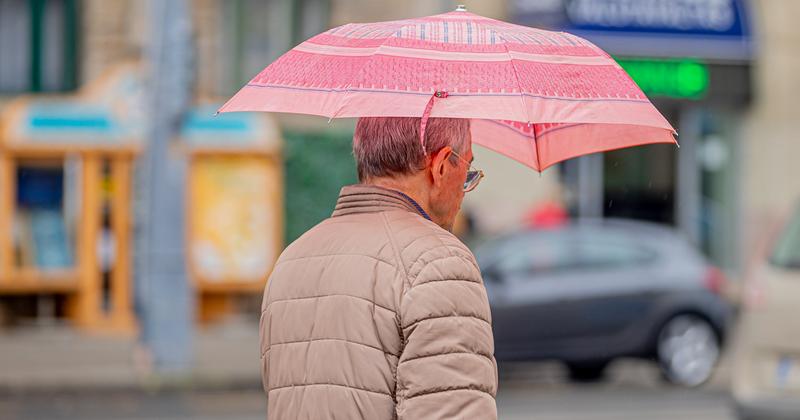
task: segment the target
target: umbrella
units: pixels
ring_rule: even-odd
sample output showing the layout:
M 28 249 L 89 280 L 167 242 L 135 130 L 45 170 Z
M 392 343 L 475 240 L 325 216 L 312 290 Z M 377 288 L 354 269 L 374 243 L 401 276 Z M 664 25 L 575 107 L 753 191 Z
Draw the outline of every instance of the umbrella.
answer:
M 600 48 L 575 35 L 520 26 L 476 15 L 460 7 L 454 12 L 420 18 L 385 22 L 343 25 L 313 37 L 284 54 L 262 71 L 220 108 L 219 112 L 242 111 L 263 111 L 310 114 L 336 118 L 380 116 L 422 117 L 421 139 L 428 117 L 470 118 L 474 142 L 540 171 L 560 161 L 581 155 L 650 143 L 675 143 L 675 131 L 620 66 Z

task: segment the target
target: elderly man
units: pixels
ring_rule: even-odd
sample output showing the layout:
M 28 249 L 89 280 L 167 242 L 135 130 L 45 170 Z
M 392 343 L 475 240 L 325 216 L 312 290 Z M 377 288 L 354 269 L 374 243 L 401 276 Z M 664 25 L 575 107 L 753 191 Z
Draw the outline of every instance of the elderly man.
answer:
M 358 121 L 353 144 L 360 184 L 343 188 L 333 214 L 287 247 L 275 265 L 264 296 L 261 318 L 261 356 L 263 383 L 268 396 L 268 414 L 270 419 L 496 419 L 497 368 L 494 358 L 490 311 L 480 272 L 472 254 L 450 231 L 465 194 L 478 184 L 483 174 L 471 168 L 472 154 L 468 119 L 429 119 L 422 152 L 419 118 L 362 118 Z

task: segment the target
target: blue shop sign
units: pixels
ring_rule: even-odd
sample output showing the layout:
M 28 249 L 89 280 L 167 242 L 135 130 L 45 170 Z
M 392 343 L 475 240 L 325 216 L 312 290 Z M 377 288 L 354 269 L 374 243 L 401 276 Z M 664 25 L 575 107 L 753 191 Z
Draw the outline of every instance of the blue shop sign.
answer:
M 214 115 L 221 104 L 201 106 L 191 109 L 186 116 L 182 126 L 180 136 L 185 140 L 194 145 L 216 146 L 225 147 L 236 147 L 262 140 L 264 133 L 264 124 L 257 113 L 227 113 Z
M 749 6 L 747 0 L 514 0 L 513 5 L 513 21 L 526 25 L 566 31 L 588 39 L 613 54 L 634 56 L 687 57 L 742 61 L 749 61 L 753 56 L 753 46 L 750 24 Z
M 77 143 L 112 144 L 117 144 L 138 138 L 138 132 L 106 106 L 77 101 L 59 101 L 33 100 L 24 110 L 18 127 L 15 127 L 16 135 L 26 141 L 39 142 Z

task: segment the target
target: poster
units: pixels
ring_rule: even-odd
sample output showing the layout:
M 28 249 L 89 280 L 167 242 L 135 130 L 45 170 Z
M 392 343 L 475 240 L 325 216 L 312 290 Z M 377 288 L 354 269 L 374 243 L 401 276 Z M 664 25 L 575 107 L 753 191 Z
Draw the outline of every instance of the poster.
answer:
M 262 157 L 232 156 L 205 156 L 196 158 L 191 167 L 189 209 L 190 215 L 190 257 L 195 274 L 205 282 L 259 282 L 264 280 L 277 257 L 283 232 L 280 216 L 283 204 L 280 188 L 280 166 L 273 160 Z

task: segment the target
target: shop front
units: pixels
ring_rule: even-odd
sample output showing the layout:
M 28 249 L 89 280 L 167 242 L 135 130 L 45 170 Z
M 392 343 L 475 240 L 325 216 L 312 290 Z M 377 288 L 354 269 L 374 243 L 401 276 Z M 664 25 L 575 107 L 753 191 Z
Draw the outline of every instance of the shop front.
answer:
M 629 218 L 673 225 L 701 247 L 714 263 L 732 272 L 738 271 L 737 244 L 740 214 L 739 180 L 741 153 L 740 122 L 753 97 L 751 75 L 754 44 L 751 34 L 749 7 L 747 0 L 700 0 L 684 1 L 662 0 L 556 0 L 550 1 L 518 0 L 513 3 L 513 16 L 517 23 L 566 31 L 586 38 L 611 53 L 677 130 L 680 149 L 670 145 L 652 145 L 610 152 L 565 162 L 559 169 L 568 207 L 574 216 Z
M 144 302 L 141 261 L 134 248 L 136 237 L 142 234 L 142 183 L 137 182 L 137 172 L 144 171 L 140 156 L 146 145 L 144 96 L 145 88 L 140 64 L 126 63 L 115 67 L 74 94 L 55 96 L 22 96 L 13 100 L 0 116 L 0 326 L 29 322 L 50 323 L 63 321 L 87 331 L 132 334 L 138 330 L 147 309 Z M 211 101 L 188 108 L 170 150 L 185 155 L 189 163 L 185 188 L 186 260 L 199 322 L 215 321 L 259 300 L 267 278 L 284 242 L 282 133 L 271 115 L 250 113 L 214 115 L 220 104 Z

